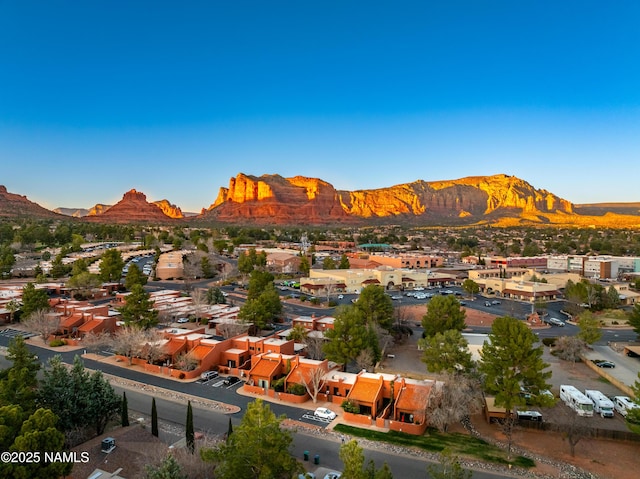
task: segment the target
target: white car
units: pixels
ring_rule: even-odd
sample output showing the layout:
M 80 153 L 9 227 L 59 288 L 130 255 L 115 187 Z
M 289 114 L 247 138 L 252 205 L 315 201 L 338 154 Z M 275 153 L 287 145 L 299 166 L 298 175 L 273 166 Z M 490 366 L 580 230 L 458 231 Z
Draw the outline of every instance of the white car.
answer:
M 187 323 L 189 322 L 189 318 L 186 318 L 182 317 L 184 318 L 180 318 L 177 320 L 177 324 L 178 323 L 182 324 Z
M 340 479 L 342 475 L 340 472 L 328 472 L 324 477 L 324 479 Z
M 344 295 L 343 294 L 339 294 L 337 298 L 339 299 L 343 299 L 344 297 Z
M 318 407 L 314 412 L 314 416 L 326 419 L 332 420 L 336 418 L 336 413 L 327 408 L 322 407 Z

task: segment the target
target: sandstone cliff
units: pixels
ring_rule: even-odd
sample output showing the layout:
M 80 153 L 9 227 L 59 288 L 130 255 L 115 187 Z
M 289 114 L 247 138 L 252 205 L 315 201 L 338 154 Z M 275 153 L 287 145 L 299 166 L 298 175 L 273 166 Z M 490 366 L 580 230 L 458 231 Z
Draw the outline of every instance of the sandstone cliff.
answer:
M 83 219 L 90 221 L 99 222 L 125 223 L 134 222 L 166 222 L 171 220 L 172 218 L 166 215 L 158 205 L 147 202 L 146 197 L 143 193 L 132 189 L 124 194 L 122 200 L 102 213 L 102 214 L 87 216 Z
M 163 200 L 151 202 L 160 208 L 166 216 L 176 219 L 182 218 L 184 217 L 183 213 L 180 208 L 173 204 L 171 204 L 168 200 L 164 199 Z
M 103 214 L 106 211 L 114 205 L 99 204 L 95 204 L 89 211 L 86 216 L 94 216 Z
M 294 224 L 360 223 L 366 219 L 401 221 L 422 220 L 474 223 L 487 216 L 522 215 L 532 216 L 557 212 L 572 214 L 574 209 L 571 203 L 545 190 L 539 190 L 519 178 L 505 175 L 498 175 L 483 177 L 469 177 L 456 180 L 427 182 L 422 180 L 374 190 L 338 191 L 330 184 L 319 179 L 300 177 L 286 178 L 276 175 L 250 176 L 242 173 L 230 179 L 229 188 L 221 188 L 215 201 L 201 217 L 223 221 L 249 221 L 261 223 Z

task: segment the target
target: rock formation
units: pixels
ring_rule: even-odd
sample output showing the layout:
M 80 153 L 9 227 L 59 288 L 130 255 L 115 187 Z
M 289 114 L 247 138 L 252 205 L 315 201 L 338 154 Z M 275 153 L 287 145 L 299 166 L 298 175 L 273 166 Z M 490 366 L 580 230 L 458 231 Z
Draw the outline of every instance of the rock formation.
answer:
M 6 186 L 0 185 L 0 217 L 7 218 L 29 217 L 34 218 L 63 218 L 62 216 L 54 212 L 44 208 L 37 204 L 29 200 L 24 196 L 7 192 Z
M 103 214 L 87 216 L 84 219 L 89 221 L 100 222 L 123 223 L 136 222 L 157 222 L 164 223 L 173 219 L 166 215 L 158 205 L 147 202 L 146 197 L 143 193 L 132 189 L 124 194 L 122 200 L 102 213 Z
M 95 204 L 89 211 L 86 216 L 94 216 L 103 214 L 106 211 L 114 205 L 100 204 Z
M 230 180 L 228 188 L 221 188 L 216 201 L 200 217 L 225 221 L 240 221 L 245 220 L 260 223 L 293 224 L 361 223 L 366 219 L 401 221 L 420 220 L 430 222 L 440 221 L 474 223 L 489 215 L 493 216 L 510 215 L 514 216 L 553 213 L 573 214 L 573 205 L 568 201 L 560 198 L 545 190 L 536 189 L 528 183 L 516 177 L 504 175 L 481 177 L 469 177 L 456 180 L 427 182 L 422 180 L 373 190 L 338 191 L 330 184 L 319 179 L 301 177 L 285 178 L 278 175 L 264 175 L 260 177 L 240 174 Z
M 175 205 L 170 203 L 167 199 L 163 199 L 163 200 L 151 202 L 160 208 L 166 216 L 176 219 L 182 218 L 184 217 L 183 213 L 180 208 Z

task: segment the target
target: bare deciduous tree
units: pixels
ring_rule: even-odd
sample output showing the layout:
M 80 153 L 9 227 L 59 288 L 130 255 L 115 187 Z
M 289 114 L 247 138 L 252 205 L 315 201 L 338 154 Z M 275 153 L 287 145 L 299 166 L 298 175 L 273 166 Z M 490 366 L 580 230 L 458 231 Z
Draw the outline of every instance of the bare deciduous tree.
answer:
M 91 332 L 87 333 L 82 339 L 82 345 L 85 349 L 95 353 L 104 347 L 111 345 L 112 343 L 111 335 L 107 331 L 102 331 L 98 333 Z
M 249 329 L 250 325 L 242 323 L 222 323 L 217 326 L 217 331 L 226 339 L 234 337 L 245 332 Z
M 195 357 L 191 351 L 179 355 L 176 359 L 175 364 L 176 368 L 182 371 L 193 371 L 198 365 L 198 361 Z
M 310 359 L 321 360 L 325 357 L 324 356 L 322 349 L 325 339 L 312 335 L 308 335 L 305 339 L 307 354 Z
M 576 336 L 561 336 L 556 341 L 554 349 L 559 357 L 564 360 L 572 362 L 572 368 L 576 361 L 578 363 L 586 347 L 585 341 Z
M 564 407 L 563 415 L 560 421 L 560 429 L 569 443 L 571 456 L 575 456 L 575 449 L 579 441 L 592 435 L 592 430 L 589 424 L 589 419 L 579 415 L 572 410 Z
M 305 387 L 314 404 L 317 402 L 317 397 L 321 390 L 324 384 L 323 378 L 328 371 L 324 368 L 312 368 L 306 376 L 299 371 L 298 376 L 301 382 Z
M 38 334 L 45 343 L 48 338 L 60 328 L 61 320 L 60 316 L 57 314 L 48 312 L 45 310 L 37 310 L 31 313 L 27 319 L 20 321 L 27 331 Z
M 133 357 L 139 353 L 147 342 L 147 335 L 145 334 L 145 330 L 132 326 L 124 326 L 118 333 L 112 336 L 112 346 L 116 352 L 128 358 L 129 364 L 130 366 L 132 363 Z
M 374 354 L 370 348 L 365 348 L 359 352 L 355 360 L 356 364 L 359 369 L 364 369 L 370 372 L 374 365 Z
M 432 393 L 430 417 L 430 423 L 442 431 L 446 432 L 449 426 L 463 419 L 465 416 L 474 414 L 480 410 L 482 402 L 479 392 L 481 390 L 478 384 L 474 379 L 461 375 L 445 374 L 443 377 L 443 382 L 437 382 Z

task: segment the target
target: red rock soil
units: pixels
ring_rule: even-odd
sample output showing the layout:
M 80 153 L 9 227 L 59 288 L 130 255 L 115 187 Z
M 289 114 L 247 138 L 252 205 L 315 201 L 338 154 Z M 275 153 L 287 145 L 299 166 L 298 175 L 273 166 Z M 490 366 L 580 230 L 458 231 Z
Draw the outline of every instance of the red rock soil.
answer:
M 640 464 L 640 442 L 615 441 L 599 439 L 583 439 L 576 445 L 575 456 L 571 457 L 569 443 L 561 434 L 544 431 L 525 430 L 519 429 L 514 434 L 514 442 L 516 447 L 528 450 L 537 455 L 568 463 L 594 474 L 603 479 L 637 479 L 640 475 L 638 468 Z M 506 439 L 497 427 L 488 424 L 480 414 L 472 419 L 473 424 L 483 437 L 492 438 L 502 442 Z M 496 316 L 471 309 L 466 309 L 466 325 L 490 325 Z M 554 477 L 561 477 L 559 469 L 554 466 L 537 462 L 536 472 Z M 426 306 L 411 307 L 411 316 L 415 321 L 419 321 L 426 311 Z M 463 432 L 461 426 L 459 432 Z

